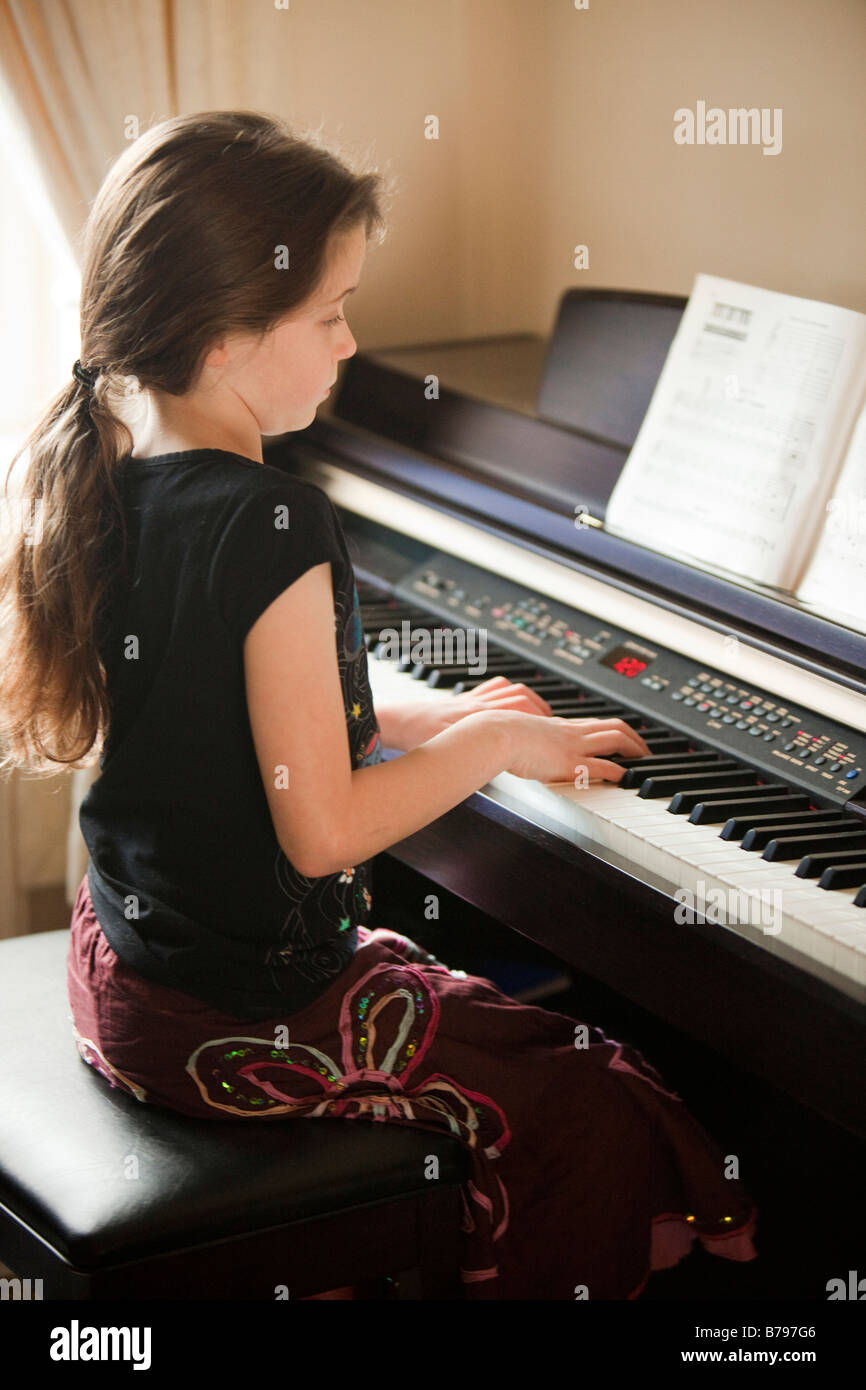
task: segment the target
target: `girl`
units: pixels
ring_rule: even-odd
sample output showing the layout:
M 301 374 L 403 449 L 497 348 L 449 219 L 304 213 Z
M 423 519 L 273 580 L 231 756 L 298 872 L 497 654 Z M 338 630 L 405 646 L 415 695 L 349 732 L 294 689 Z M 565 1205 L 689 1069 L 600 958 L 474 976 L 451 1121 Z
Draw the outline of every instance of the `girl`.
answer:
M 369 927 L 368 861 L 433 820 L 503 771 L 545 781 L 572 780 L 577 767 L 615 782 L 623 774 L 610 755 L 646 755 L 645 742 L 622 721 L 558 719 L 535 693 L 497 678 L 442 707 L 372 707 L 354 576 L 338 518 L 325 492 L 263 463 L 262 437 L 305 428 L 356 345 L 341 309 L 359 284 L 367 242 L 383 231 L 381 176 L 355 172 L 278 121 L 248 112 L 211 112 L 167 120 L 148 131 L 115 162 L 98 194 L 86 228 L 79 363 L 30 438 L 16 540 L 0 571 L 5 620 L 0 679 L 4 764 L 48 773 L 98 750 L 100 771 L 79 812 L 90 861 L 73 912 L 67 984 L 81 1058 L 139 1101 L 214 1120 L 329 1116 L 407 1124 L 459 1136 L 471 1151 L 475 1176 L 464 1187 L 462 1280 L 467 1298 L 619 1299 L 637 1296 L 652 1270 L 676 1263 L 695 1241 L 733 1260 L 754 1257 L 752 1205 L 712 1141 L 639 1053 L 561 1015 L 516 1003 L 484 980 L 451 971 L 402 935 Z M 126 423 L 118 388 L 135 381 L 145 397 L 146 419 Z M 383 762 L 380 739 L 405 755 Z

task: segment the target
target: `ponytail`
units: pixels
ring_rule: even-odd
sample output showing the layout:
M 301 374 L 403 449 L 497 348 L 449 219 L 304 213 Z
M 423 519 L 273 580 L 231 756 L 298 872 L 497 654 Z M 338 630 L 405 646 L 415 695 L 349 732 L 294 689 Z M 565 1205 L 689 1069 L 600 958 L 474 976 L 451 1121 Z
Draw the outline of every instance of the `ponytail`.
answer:
M 132 435 L 107 404 L 107 382 L 98 383 L 92 392 L 71 377 L 11 462 L 4 486 L 5 542 L 0 560 L 0 703 L 2 738 L 0 771 L 18 765 L 44 777 L 57 772 L 56 763 L 82 768 L 93 745 L 104 737 L 110 711 L 98 646 L 98 634 L 114 571 L 106 563 L 106 540 L 119 521 L 125 550 L 125 528 L 114 476 L 117 460 L 132 447 Z M 29 449 L 29 464 L 20 485 L 11 489 L 17 462 Z

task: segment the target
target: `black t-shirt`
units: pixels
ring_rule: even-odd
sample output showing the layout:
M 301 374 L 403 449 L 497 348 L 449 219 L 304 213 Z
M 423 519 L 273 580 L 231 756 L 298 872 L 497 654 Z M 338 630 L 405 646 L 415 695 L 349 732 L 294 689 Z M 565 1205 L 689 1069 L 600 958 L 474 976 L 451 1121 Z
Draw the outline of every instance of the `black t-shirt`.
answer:
M 128 532 L 127 563 L 112 585 L 99 630 L 99 648 L 107 673 L 111 713 L 98 776 L 80 807 L 80 824 L 89 853 L 88 879 L 94 908 L 107 939 L 119 957 L 144 976 L 192 995 L 241 1019 L 258 1020 L 299 1010 L 323 992 L 351 960 L 370 908 L 368 862 L 313 880 L 299 873 L 278 845 L 255 751 L 246 703 L 242 645 L 248 630 L 271 602 L 310 567 L 330 560 L 335 604 L 335 639 L 353 769 L 383 760 L 371 694 L 355 578 L 339 519 L 324 490 L 226 450 L 195 450 L 143 460 L 124 458 L 117 473 Z

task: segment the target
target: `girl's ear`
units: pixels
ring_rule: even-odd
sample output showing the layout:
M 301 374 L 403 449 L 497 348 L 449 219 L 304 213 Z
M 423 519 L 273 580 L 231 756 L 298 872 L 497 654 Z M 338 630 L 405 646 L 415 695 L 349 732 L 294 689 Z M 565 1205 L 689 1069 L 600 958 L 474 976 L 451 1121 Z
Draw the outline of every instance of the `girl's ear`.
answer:
M 229 358 L 229 353 L 225 338 L 221 338 L 216 341 L 208 352 L 204 360 L 204 365 L 207 366 L 221 368 L 227 365 Z

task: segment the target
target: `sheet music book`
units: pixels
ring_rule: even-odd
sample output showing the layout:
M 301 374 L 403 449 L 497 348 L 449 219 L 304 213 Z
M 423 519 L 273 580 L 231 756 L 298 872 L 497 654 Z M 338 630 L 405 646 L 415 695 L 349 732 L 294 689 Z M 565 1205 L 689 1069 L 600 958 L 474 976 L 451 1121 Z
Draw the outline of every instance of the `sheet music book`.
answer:
M 699 273 L 636 440 L 612 494 L 605 517 L 606 528 L 655 549 L 791 592 L 838 620 L 866 631 L 866 314 Z

